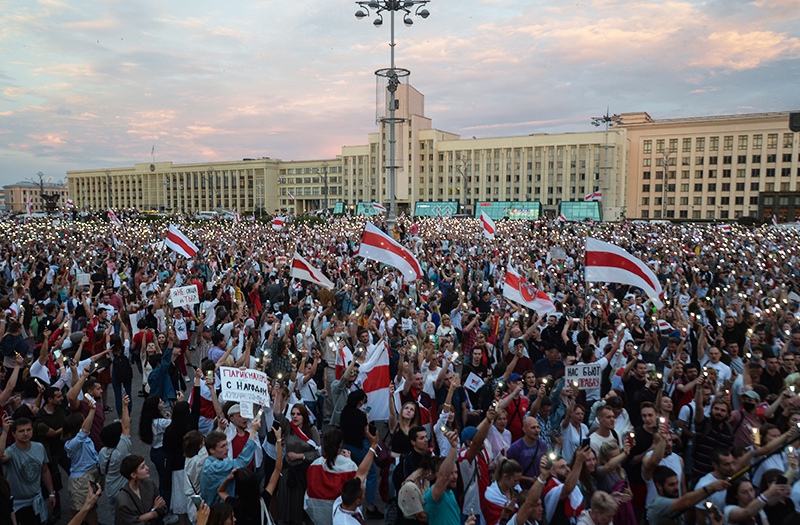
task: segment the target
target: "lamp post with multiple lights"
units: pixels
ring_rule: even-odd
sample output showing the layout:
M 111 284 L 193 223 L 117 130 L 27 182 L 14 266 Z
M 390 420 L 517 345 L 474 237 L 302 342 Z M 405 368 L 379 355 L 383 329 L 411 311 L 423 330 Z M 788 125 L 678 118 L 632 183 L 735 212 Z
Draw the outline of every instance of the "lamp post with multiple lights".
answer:
M 602 179 L 600 188 L 603 193 L 603 198 L 607 199 L 608 180 L 607 171 L 609 169 L 608 162 L 608 139 L 609 125 L 622 123 L 619 115 L 610 115 L 608 108 L 605 114 L 599 117 L 591 117 L 591 124 L 596 127 L 604 125 L 604 140 L 602 160 Z M 592 188 L 592 192 L 595 192 L 594 188 Z
M 397 210 L 395 190 L 395 182 L 397 166 L 395 156 L 395 124 L 404 120 L 395 117 L 396 103 L 395 95 L 401 79 L 410 75 L 410 70 L 395 67 L 395 13 L 404 12 L 403 21 L 406 26 L 413 25 L 412 13 L 425 19 L 431 14 L 424 7 L 430 0 L 365 0 L 356 2 L 360 8 L 354 15 L 360 20 L 368 16 L 374 11 L 376 17 L 373 21 L 374 27 L 381 27 L 383 23 L 383 15 L 388 11 L 390 24 L 390 67 L 386 69 L 380 69 L 375 72 L 376 76 L 386 78 L 389 97 L 389 116 L 381 119 L 384 124 L 389 124 L 388 148 L 389 152 L 389 161 L 385 168 L 386 172 L 390 206 L 387 218 L 387 227 L 393 228 L 396 222 Z

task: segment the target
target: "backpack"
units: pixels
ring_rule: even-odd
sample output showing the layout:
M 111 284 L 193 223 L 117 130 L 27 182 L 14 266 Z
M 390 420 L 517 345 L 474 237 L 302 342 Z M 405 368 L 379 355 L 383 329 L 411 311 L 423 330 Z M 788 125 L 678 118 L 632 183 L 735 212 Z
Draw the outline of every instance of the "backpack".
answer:
M 125 356 L 123 352 L 119 352 L 121 353 L 114 355 L 112 363 L 112 371 L 114 376 L 120 383 L 124 384 L 132 381 L 133 372 L 130 360 Z

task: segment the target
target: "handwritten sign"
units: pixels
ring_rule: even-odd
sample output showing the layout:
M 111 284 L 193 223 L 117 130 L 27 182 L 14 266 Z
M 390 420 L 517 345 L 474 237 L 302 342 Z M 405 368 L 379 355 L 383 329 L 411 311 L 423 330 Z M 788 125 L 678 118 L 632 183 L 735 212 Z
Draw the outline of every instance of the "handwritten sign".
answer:
M 231 367 L 220 367 L 220 374 L 222 395 L 226 401 L 234 401 L 241 404 L 242 416 L 252 418 L 252 410 L 253 404 L 266 408 L 270 405 L 270 388 L 269 379 L 265 372 L 249 369 L 242 369 Z
M 601 368 L 599 364 L 592 363 L 590 364 L 579 364 L 566 367 L 565 374 L 565 380 L 572 384 L 577 381 L 579 390 L 587 390 L 600 388 L 601 380 Z
M 191 286 L 179 287 L 170 289 L 170 297 L 173 307 L 181 307 L 187 305 L 191 305 L 199 303 L 199 297 L 198 290 L 196 285 L 189 285 Z

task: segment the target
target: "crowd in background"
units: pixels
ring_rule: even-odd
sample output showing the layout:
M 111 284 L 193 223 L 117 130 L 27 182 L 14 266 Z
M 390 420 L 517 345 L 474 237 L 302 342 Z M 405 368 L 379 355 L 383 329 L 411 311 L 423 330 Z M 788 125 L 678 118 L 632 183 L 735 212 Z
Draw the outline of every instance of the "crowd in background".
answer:
M 2 408 L 0 518 L 14 524 L 98 522 L 98 507 L 107 505 L 115 523 L 286 524 L 353 524 L 376 518 L 391 524 L 532 524 L 631 525 L 635 523 L 799 524 L 800 371 L 800 264 L 797 232 L 788 229 L 633 223 L 595 224 L 501 221 L 493 240 L 484 239 L 478 220 L 401 217 L 392 231 L 378 218 L 368 219 L 415 253 L 425 277 L 408 283 L 397 270 L 357 256 L 365 219 L 340 217 L 291 222 L 278 229 L 258 221 L 176 222 L 201 250 L 188 260 L 164 247 L 166 224 L 128 215 L 120 228 L 101 219 L 1 221 L 0 254 L 0 404 Z M 665 289 L 660 310 L 638 289 L 613 283 L 584 283 L 583 243 L 587 235 L 615 244 L 645 261 Z M 252 408 L 222 394 L 219 369 L 224 366 L 263 370 L 270 378 L 271 404 Z M 503 298 L 504 275 L 509 264 L 552 299 L 556 312 L 534 312 Z M 389 355 L 388 408 L 373 406 L 371 374 L 360 370 L 378 351 Z M 335 283 L 331 291 L 291 277 L 290 262 L 297 251 Z M 600 386 L 584 389 L 565 377 L 566 369 L 592 363 L 601 369 Z M 170 289 L 197 285 L 199 304 L 177 308 L 171 304 Z M 147 458 L 132 453 L 133 442 L 147 444 Z

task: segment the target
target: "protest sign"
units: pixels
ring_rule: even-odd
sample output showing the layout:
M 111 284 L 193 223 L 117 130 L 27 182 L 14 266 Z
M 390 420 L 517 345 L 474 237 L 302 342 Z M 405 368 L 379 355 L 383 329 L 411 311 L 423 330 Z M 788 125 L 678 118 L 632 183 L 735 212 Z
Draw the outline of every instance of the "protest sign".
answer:
M 172 306 L 175 308 L 199 303 L 199 297 L 198 290 L 196 285 L 191 285 L 189 286 L 179 287 L 170 289 L 170 298 L 172 301 Z
M 267 408 L 270 404 L 270 386 L 268 376 L 263 372 L 256 370 L 248 369 L 244 370 L 232 367 L 220 367 L 220 373 L 222 396 L 226 401 L 234 401 L 241 404 L 241 413 L 243 417 L 252 418 L 253 404 Z
M 91 277 L 89 273 L 77 273 L 76 276 L 77 284 L 80 286 L 89 286 L 91 283 L 90 277 Z
M 599 364 L 594 363 L 586 364 L 583 363 L 566 367 L 565 376 L 566 381 L 572 384 L 577 381 L 579 390 L 586 390 L 600 388 L 601 376 L 601 368 Z
M 471 371 L 465 380 L 464 387 L 473 392 L 477 393 L 483 386 L 484 382 L 479 376 L 472 372 Z

